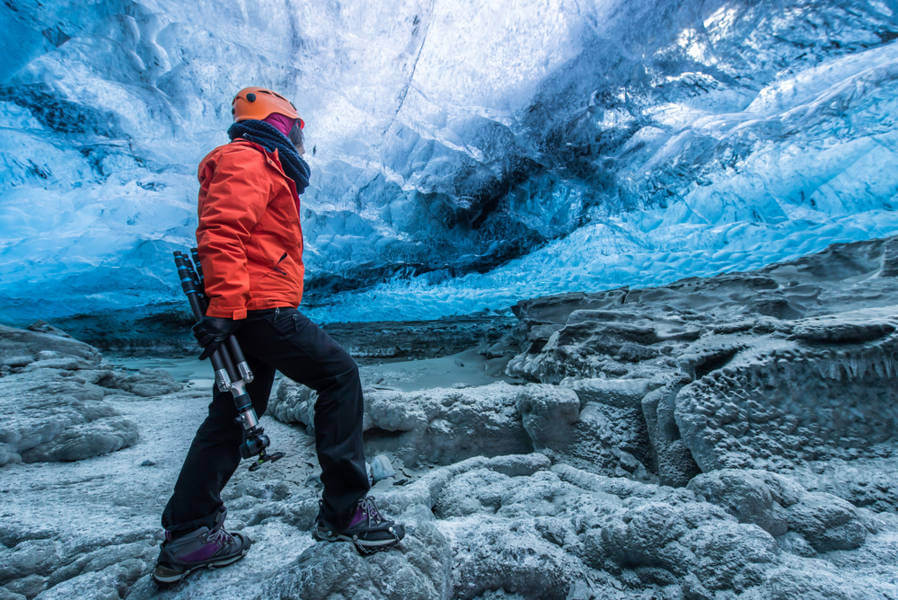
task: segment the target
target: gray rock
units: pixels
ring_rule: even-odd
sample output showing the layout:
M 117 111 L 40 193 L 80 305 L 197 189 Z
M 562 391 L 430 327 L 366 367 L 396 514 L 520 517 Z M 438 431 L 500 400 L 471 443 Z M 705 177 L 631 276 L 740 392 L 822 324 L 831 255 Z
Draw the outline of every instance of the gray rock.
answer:
M 525 600 L 525 597 L 518 594 L 513 594 L 506 592 L 503 590 L 489 590 L 477 596 L 477 600 Z
M 834 459 L 808 463 L 805 467 L 793 470 L 792 475 L 801 483 L 809 489 L 833 494 L 848 501 L 858 507 L 864 507 L 879 512 L 898 512 L 898 456 L 894 456 L 891 444 L 886 444 L 880 450 L 880 456 L 872 457 L 862 457 L 846 460 Z
M 27 364 L 24 370 L 29 371 L 40 369 L 60 369 L 69 371 L 73 371 L 92 368 L 95 364 L 94 362 L 77 357 L 65 356 L 49 358 L 36 360 Z
M 662 387 L 647 393 L 641 401 L 642 415 L 645 420 L 646 432 L 651 448 L 652 465 L 661 483 L 665 485 L 682 486 L 687 484 L 700 470 L 694 459 L 690 450 L 683 441 L 675 417 L 676 397 L 680 389 L 689 381 L 685 378 L 678 378 Z
M 826 552 L 834 550 L 850 550 L 860 547 L 866 538 L 867 532 L 854 506 L 847 502 L 830 494 L 816 493 L 808 493 L 797 503 L 791 506 L 787 512 L 787 518 L 790 529 L 800 533 L 817 552 Z
M 453 579 L 455 583 L 452 597 L 462 599 L 471 599 L 491 590 L 503 590 L 521 595 L 526 598 L 543 598 L 549 600 L 564 600 L 571 597 L 571 592 L 576 582 L 584 578 L 585 566 L 556 543 L 548 540 L 533 526 L 499 521 L 474 524 L 467 530 L 459 530 L 453 545 Z
M 756 524 L 775 537 L 784 535 L 790 530 L 785 507 L 794 505 L 804 493 L 803 488 L 786 479 L 771 473 L 760 471 L 725 469 L 699 475 L 689 482 L 688 487 L 701 500 L 720 505 L 741 522 Z M 792 493 L 784 498 L 782 494 L 777 494 L 768 484 L 772 479 L 781 484 L 779 488 L 787 488 Z
M 366 390 L 365 438 L 368 454 L 390 452 L 409 465 L 425 463 L 447 464 L 476 455 L 492 456 L 542 450 L 596 472 L 630 474 L 646 479 L 647 471 L 643 463 L 649 457 L 649 445 L 641 414 L 635 399 L 625 408 L 588 401 L 584 403 L 571 388 L 542 384 L 514 386 L 504 382 L 485 386 L 456 389 L 433 389 L 421 392 L 406 392 L 372 389 Z M 279 387 L 276 400 L 270 407 L 271 414 L 284 422 L 298 422 L 309 430 L 313 429 L 315 392 L 285 380 Z
M 285 600 L 335 600 L 342 599 L 391 600 L 449 598 L 450 572 L 452 560 L 446 538 L 431 524 L 423 523 L 417 525 L 404 539 L 400 549 L 379 553 L 369 557 L 361 557 L 349 543 L 317 544 L 309 548 L 281 574 L 262 584 L 262 591 L 254 597 L 260 600 L 276 597 Z
M 169 373 L 160 369 L 142 369 L 138 372 L 128 371 L 110 371 L 109 375 L 100 379 L 97 383 L 105 387 L 118 389 L 142 397 L 156 397 L 180 391 L 184 386 L 175 380 Z
M 492 456 L 504 454 L 519 454 L 531 451 L 533 447 L 518 414 L 519 388 L 505 383 L 497 383 L 486 386 L 458 389 L 437 389 L 419 392 L 375 391 L 366 395 L 365 428 L 366 445 L 370 453 L 393 452 L 406 464 L 412 465 L 422 463 L 446 464 L 477 455 Z
M 581 399 L 571 390 L 551 385 L 528 385 L 520 389 L 517 396 L 517 409 L 524 427 L 537 449 L 549 448 L 556 449 L 566 447 L 570 440 L 573 427 L 580 419 Z
M 506 371 L 510 375 L 545 383 L 558 383 L 566 378 L 616 377 L 633 371 L 632 367 L 637 363 L 662 359 L 669 351 L 669 344 L 697 338 L 699 329 L 685 326 L 682 318 L 661 313 L 650 316 L 620 311 L 589 311 L 579 310 L 571 313 L 566 324 L 554 332 L 536 353 L 533 345 L 529 351 L 514 357 L 508 364 Z
M 739 524 L 715 506 L 701 503 L 685 503 L 680 505 L 652 502 L 627 510 L 619 521 L 615 521 L 602 531 L 605 547 L 619 565 L 633 568 L 644 566 L 662 569 L 672 575 L 674 580 L 691 572 L 709 590 L 731 589 L 739 593 L 764 582 L 764 575 L 777 561 L 779 550 L 774 538 L 756 526 Z
M 593 397 L 608 398 L 596 391 L 600 386 L 591 379 L 592 393 L 576 393 L 565 387 L 531 384 L 522 388 L 518 405 L 523 424 L 531 438 L 535 449 L 550 453 L 555 457 L 588 470 L 608 474 L 631 475 L 646 479 L 647 470 L 644 465 L 650 454 L 649 442 L 638 400 L 633 397 L 629 405 L 621 401 L 619 394 L 609 403 L 593 401 Z M 625 388 L 626 384 L 617 384 L 617 389 Z
M 118 412 L 102 400 L 104 394 L 101 388 L 54 375 L 51 369 L 41 373 L 37 383 L 32 379 L 34 372 L 15 374 L 0 379 L 0 409 L 10 417 L 0 422 L 0 442 L 4 445 L 0 453 L 1 465 L 11 462 L 60 461 L 78 460 L 117 450 L 134 444 L 138 438 L 138 428 L 133 422 L 120 416 Z
M 0 325 L 0 357 L 3 357 L 3 364 L 10 366 L 21 367 L 37 360 L 48 360 L 58 358 L 78 358 L 90 364 L 99 364 L 101 357 L 98 351 L 89 345 L 74 339 L 63 332 L 46 324 L 36 324 L 28 329 L 21 329 Z
M 821 344 L 858 344 L 875 341 L 887 337 L 896 331 L 896 324 L 889 322 L 867 322 L 856 313 L 830 315 L 809 319 L 797 323 L 793 331 L 792 338 L 806 342 Z
M 432 502 L 438 526 L 451 541 L 455 564 L 453 571 L 454 597 L 473 598 L 492 590 L 502 590 L 530 598 L 573 598 L 577 581 L 585 585 L 584 597 L 600 597 L 612 589 L 619 589 L 617 597 L 635 597 L 673 587 L 677 590 L 657 597 L 716 598 L 739 592 L 750 598 L 763 598 L 772 575 L 786 569 L 797 569 L 806 574 L 818 568 L 788 550 L 771 535 L 753 523 L 741 523 L 723 509 L 693 497 L 691 490 L 678 490 L 586 473 L 565 465 L 557 465 L 549 472 L 540 469 L 530 475 L 510 475 L 496 472 L 485 459 L 471 459 L 428 475 L 428 497 L 416 496 L 423 502 Z M 771 506 L 786 509 L 800 505 L 810 494 L 796 483 L 772 474 L 752 474 L 767 490 L 767 497 L 743 493 L 740 497 L 749 501 L 736 506 L 746 515 L 767 515 Z M 694 484 L 697 489 L 710 488 L 711 475 Z M 865 581 L 865 574 L 845 571 L 847 579 Z M 783 538 L 805 539 L 787 528 Z M 877 559 L 888 561 L 895 551 L 893 547 Z M 784 521 L 766 518 L 782 530 Z M 743 484 L 728 486 L 735 491 L 744 490 Z M 534 571 L 542 576 L 531 580 Z
M 368 454 L 391 452 L 409 466 L 424 463 L 446 464 L 477 455 L 490 456 L 530 452 L 533 447 L 517 413 L 521 387 L 499 382 L 486 386 L 459 389 L 439 388 L 418 392 L 369 389 L 365 394 L 364 436 Z M 274 417 L 287 422 L 299 422 L 311 430 L 313 425 L 314 405 L 317 394 L 286 379 L 281 384 L 270 410 Z
M 40 331 L 22 330 L 0 326 L 0 349 L 11 352 L 15 357 L 31 356 L 32 360 L 23 365 L 23 361 L 16 357 L 10 364 L 17 365 L 15 371 L 0 378 L 0 411 L 7 416 L 0 423 L 0 466 L 14 462 L 59 461 L 79 460 L 114 451 L 134 444 L 138 438 L 138 428 L 133 422 L 123 417 L 103 399 L 108 390 L 96 384 L 94 375 L 100 370 L 101 357 L 95 349 L 48 327 Z
M 699 475 L 689 483 L 689 489 L 693 490 L 698 498 L 720 505 L 742 522 L 756 524 L 777 538 L 787 536 L 780 544 L 788 549 L 806 555 L 805 546 L 822 553 L 834 550 L 848 550 L 858 548 L 865 541 L 867 530 L 854 506 L 833 495 L 807 491 L 799 484 L 784 476 L 762 471 L 726 469 Z M 797 533 L 805 543 L 795 538 Z
M 120 590 L 127 589 L 150 569 L 152 564 L 148 561 L 130 557 L 121 559 L 113 565 L 98 571 L 89 570 L 59 583 L 53 587 L 36 596 L 36 600 L 68 600 L 74 598 L 90 598 L 100 600 L 119 600 L 122 596 Z
M 82 423 L 70 423 L 54 437 L 27 449 L 19 448 L 23 462 L 72 461 L 81 460 L 104 454 L 134 445 L 139 437 L 138 426 L 127 418 L 108 414 L 101 418 L 90 419 L 95 414 L 102 414 L 107 411 L 93 412 L 90 407 L 84 407 L 83 415 L 86 421 Z
M 31 355 L 17 354 L 19 355 L 13 355 L 3 356 L 0 359 L 0 364 L 6 367 L 15 368 L 23 367 L 34 361 L 34 357 Z
M 898 586 L 893 585 L 870 578 L 846 577 L 830 568 L 819 566 L 815 568 L 804 569 L 796 568 L 786 568 L 773 571 L 760 590 L 761 598 L 772 600 L 868 600 L 893 598 L 898 590 Z
M 48 575 L 59 561 L 60 557 L 57 551 L 55 541 L 47 539 L 41 540 L 25 540 L 10 548 L 0 548 L 0 585 L 4 585 L 15 579 L 19 579 L 33 575 Z
M 317 399 L 317 393 L 312 389 L 288 379 L 282 378 L 275 393 L 269 400 L 267 413 L 281 422 L 295 424 L 300 424 L 310 429 L 314 429 L 314 405 Z
M 28 600 L 25 595 L 8 590 L 0 586 L 0 600 Z
M 33 598 L 46 588 L 46 578 L 41 576 L 32 574 L 9 582 L 4 587 L 11 592 L 21 595 L 28 598 Z
M 561 387 L 568 387 L 574 390 L 583 406 L 589 402 L 599 403 L 622 409 L 640 407 L 642 400 L 650 390 L 657 388 L 663 383 L 650 379 L 612 379 L 590 378 L 581 379 L 567 378 L 560 382 Z

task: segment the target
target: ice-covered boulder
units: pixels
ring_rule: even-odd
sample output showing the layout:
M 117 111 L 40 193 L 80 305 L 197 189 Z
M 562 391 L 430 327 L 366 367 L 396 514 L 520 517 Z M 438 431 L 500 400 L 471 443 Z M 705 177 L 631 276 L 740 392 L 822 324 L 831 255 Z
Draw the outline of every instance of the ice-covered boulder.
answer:
M 11 462 L 64 461 L 80 460 L 115 451 L 133 445 L 139 438 L 137 425 L 103 399 L 108 395 L 159 397 L 179 390 L 183 386 L 162 370 L 129 371 L 106 364 L 96 349 L 44 324 L 37 324 L 29 329 L 22 329 L 0 326 L 0 409 L 8 416 L 0 425 L 0 466 Z
M 440 388 L 414 392 L 368 389 L 365 394 L 364 438 L 369 453 L 391 452 L 408 465 L 423 463 L 448 464 L 471 456 L 513 454 L 531 451 L 533 447 L 531 440 L 521 421 L 518 410 L 519 387 L 497 383 L 486 386 L 456 389 Z M 299 422 L 309 428 L 313 427 L 315 393 L 289 381 L 283 381 L 270 408 L 272 415 L 281 420 Z
M 700 499 L 720 505 L 741 522 L 755 524 L 777 538 L 780 543 L 792 551 L 828 552 L 834 550 L 849 550 L 857 548 L 863 543 L 868 533 L 866 525 L 852 504 L 831 494 L 809 492 L 795 481 L 783 476 L 763 471 L 726 469 L 698 475 L 687 485 Z

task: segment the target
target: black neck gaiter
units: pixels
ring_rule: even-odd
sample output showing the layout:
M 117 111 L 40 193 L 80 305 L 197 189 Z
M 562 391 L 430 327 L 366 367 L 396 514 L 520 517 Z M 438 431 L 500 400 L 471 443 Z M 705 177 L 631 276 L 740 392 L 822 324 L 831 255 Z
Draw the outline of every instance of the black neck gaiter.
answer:
M 260 120 L 244 120 L 233 124 L 228 130 L 228 135 L 231 140 L 240 137 L 259 144 L 271 152 L 277 149 L 280 160 L 285 172 L 294 182 L 299 195 L 303 194 L 309 183 L 310 166 L 302 159 L 289 139 L 273 126 Z

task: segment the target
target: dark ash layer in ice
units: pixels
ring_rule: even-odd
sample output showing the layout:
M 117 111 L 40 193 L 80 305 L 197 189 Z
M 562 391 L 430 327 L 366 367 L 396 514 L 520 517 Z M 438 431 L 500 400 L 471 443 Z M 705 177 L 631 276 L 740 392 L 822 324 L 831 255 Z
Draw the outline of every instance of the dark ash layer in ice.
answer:
M 358 360 L 413 359 L 447 355 L 466 349 L 479 340 L 495 341 L 516 322 L 515 316 L 484 313 L 424 321 L 387 321 L 356 323 L 328 323 L 319 325 Z M 54 325 L 105 352 L 132 356 L 139 355 L 189 356 L 198 354 L 196 342 L 189 330 L 194 321 L 187 311 L 186 302 L 173 303 L 148 306 L 139 311 L 131 309 L 79 315 L 53 320 Z

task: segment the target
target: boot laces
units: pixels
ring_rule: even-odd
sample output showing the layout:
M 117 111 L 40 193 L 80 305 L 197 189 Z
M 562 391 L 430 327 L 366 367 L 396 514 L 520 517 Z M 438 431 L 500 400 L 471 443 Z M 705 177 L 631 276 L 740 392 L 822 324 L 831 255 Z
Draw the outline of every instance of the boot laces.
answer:
M 370 523 L 374 523 L 375 524 L 383 522 L 385 520 L 380 513 L 374 502 L 374 497 L 368 496 L 359 501 L 358 506 L 367 516 Z
M 233 540 L 233 536 L 222 527 L 219 527 L 209 532 L 206 536 L 206 541 L 215 543 L 220 547 L 225 547 Z

